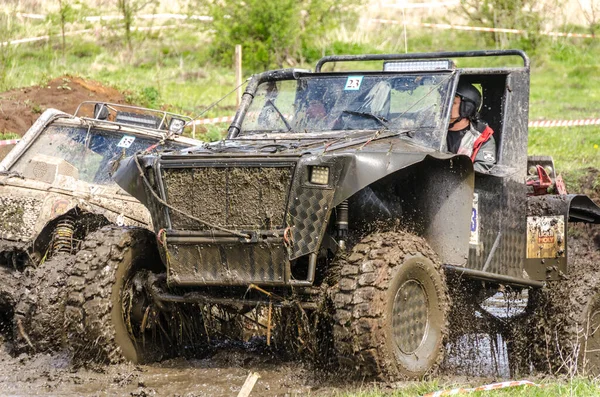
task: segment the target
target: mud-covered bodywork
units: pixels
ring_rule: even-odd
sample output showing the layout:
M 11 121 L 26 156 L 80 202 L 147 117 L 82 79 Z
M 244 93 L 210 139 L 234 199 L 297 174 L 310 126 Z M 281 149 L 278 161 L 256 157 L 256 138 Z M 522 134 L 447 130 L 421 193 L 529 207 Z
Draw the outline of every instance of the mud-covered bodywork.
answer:
M 351 197 L 351 206 L 363 207 L 363 213 L 352 218 L 351 226 L 389 218 L 403 219 L 411 227 L 429 237 L 441 256 L 450 261 L 464 259 L 469 223 L 446 222 L 461 210 L 468 221 L 472 189 L 472 176 L 469 163 L 420 148 L 398 137 L 383 137 L 373 140 L 372 132 L 362 136 L 349 138 L 338 149 L 317 140 L 299 150 L 290 149 L 281 154 L 260 154 L 264 143 L 236 140 L 182 154 L 140 157 L 137 165 L 134 159 L 120 171 L 135 179 L 116 179 L 124 186 L 129 186 L 133 195 L 146 203 L 154 214 L 154 226 L 168 252 L 169 277 L 172 283 L 181 285 L 222 284 L 310 285 L 314 277 L 314 262 L 320 249 L 335 249 L 337 243 L 329 229 L 335 228 L 336 207 Z M 178 211 L 166 209 L 139 179 L 138 164 L 143 169 L 153 171 L 149 184 Z M 329 167 L 329 181 L 322 185 L 309 182 L 315 167 Z M 408 192 L 429 191 L 436 193 L 427 200 L 417 200 Z M 224 155 L 229 151 L 234 152 L 241 147 L 245 150 L 246 158 Z M 378 165 L 370 172 L 359 172 L 365 164 Z M 409 179 L 398 171 L 411 169 Z M 355 152 L 359 146 L 364 146 L 360 154 Z M 295 144 L 278 141 L 281 146 Z M 219 146 L 220 156 L 213 152 Z M 308 262 L 301 261 L 308 256 Z
M 526 184 L 529 60 L 521 51 L 483 51 L 463 53 L 350 56 L 323 58 L 315 72 L 290 69 L 261 73 L 250 81 L 225 140 L 179 153 L 139 156 L 125 160 L 116 174 L 117 183 L 150 208 L 171 285 L 312 285 L 321 260 L 346 247 L 347 239 L 393 223 L 426 238 L 448 270 L 475 278 L 525 286 L 541 286 L 539 273 L 525 271 L 527 222 L 527 188 Z M 470 158 L 446 152 L 446 138 L 451 104 L 459 79 L 480 87 L 483 97 L 481 116 L 494 129 L 498 162 L 486 173 L 474 173 Z M 501 68 L 457 68 L 448 58 L 508 56 L 519 58 L 520 65 Z M 382 70 L 335 72 L 321 70 L 328 62 L 384 60 Z M 434 58 L 437 64 L 426 64 Z
M 162 132 L 125 123 L 97 119 L 89 117 L 69 115 L 50 108 L 41 116 L 0 164 L 0 261 L 19 266 L 31 260 L 38 261 L 51 250 L 56 230 L 65 226 L 64 221 L 78 232 L 74 235 L 70 235 L 68 239 L 78 239 L 101 226 L 109 223 L 151 228 L 151 219 L 146 208 L 112 181 L 110 173 L 120 159 L 139 151 L 161 149 L 172 150 L 188 147 L 198 142 L 176 136 L 167 137 L 167 131 Z
M 600 224 L 600 208 L 588 197 L 583 195 L 569 194 L 567 195 L 549 195 L 533 196 L 528 198 L 527 235 L 527 256 L 525 270 L 531 278 L 541 280 L 562 280 L 569 274 L 568 263 L 568 223 L 591 223 Z

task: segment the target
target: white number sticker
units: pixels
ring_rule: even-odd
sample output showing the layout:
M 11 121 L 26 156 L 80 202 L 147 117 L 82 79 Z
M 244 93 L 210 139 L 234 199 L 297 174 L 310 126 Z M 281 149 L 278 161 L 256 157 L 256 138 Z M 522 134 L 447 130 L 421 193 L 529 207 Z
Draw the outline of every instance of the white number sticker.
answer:
M 364 76 L 348 76 L 346 84 L 344 90 L 359 90 L 363 77 Z
M 124 135 L 117 145 L 119 147 L 125 148 L 129 148 L 135 140 L 135 137 L 131 136 L 128 136 Z

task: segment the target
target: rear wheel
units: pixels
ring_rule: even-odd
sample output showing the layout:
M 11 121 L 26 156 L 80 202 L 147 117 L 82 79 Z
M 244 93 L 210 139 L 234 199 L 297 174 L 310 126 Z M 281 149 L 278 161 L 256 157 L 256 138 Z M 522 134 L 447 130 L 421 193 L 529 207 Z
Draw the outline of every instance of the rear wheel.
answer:
M 342 260 L 341 276 L 334 299 L 336 309 L 334 331 L 335 344 L 343 365 L 347 364 L 360 375 L 370 375 L 390 379 L 402 377 L 417 378 L 435 370 L 442 360 L 444 343 L 447 333 L 447 320 L 449 301 L 444 274 L 434 253 L 423 238 L 404 232 L 386 232 L 369 235 L 353 248 L 351 255 Z

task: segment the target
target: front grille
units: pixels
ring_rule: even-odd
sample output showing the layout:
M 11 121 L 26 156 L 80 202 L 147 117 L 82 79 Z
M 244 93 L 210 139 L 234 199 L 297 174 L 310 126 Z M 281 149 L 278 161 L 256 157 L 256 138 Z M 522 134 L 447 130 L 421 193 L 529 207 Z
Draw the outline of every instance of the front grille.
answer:
M 167 202 L 171 205 L 211 224 L 241 230 L 259 229 L 264 230 L 284 227 L 285 210 L 294 167 L 275 167 L 239 166 L 232 167 L 162 168 L 162 176 Z M 207 227 L 175 211 L 168 210 L 172 228 L 180 230 L 207 230 Z

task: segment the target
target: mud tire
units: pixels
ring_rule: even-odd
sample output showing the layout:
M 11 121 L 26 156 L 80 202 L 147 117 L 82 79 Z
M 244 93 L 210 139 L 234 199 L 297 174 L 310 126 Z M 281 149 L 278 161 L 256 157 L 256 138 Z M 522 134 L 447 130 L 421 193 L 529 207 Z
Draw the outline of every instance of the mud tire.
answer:
M 529 319 L 528 338 L 532 345 L 527 351 L 531 354 L 528 358 L 536 369 L 554 374 L 565 373 L 571 376 L 578 375 L 600 375 L 600 270 L 597 266 L 600 262 L 600 248 L 593 237 L 599 233 L 594 234 L 589 225 L 570 225 L 569 233 L 579 237 L 569 240 L 568 254 L 569 258 L 568 280 L 548 282 L 543 289 L 530 291 L 531 315 Z
M 13 322 L 14 346 L 16 352 L 26 351 L 33 352 L 54 352 L 60 350 L 66 343 L 63 324 L 65 305 L 67 294 L 65 285 L 70 271 L 74 262 L 74 256 L 69 254 L 59 254 L 45 261 L 36 267 L 28 267 L 21 277 L 22 283 L 18 295 Z
M 162 267 L 156 245 L 154 234 L 147 230 L 138 228 L 123 228 L 108 226 L 88 235 L 84 241 L 82 249 L 76 254 L 73 269 L 67 281 L 68 297 L 64 316 L 69 346 L 76 363 L 93 362 L 103 364 L 110 364 L 128 361 L 139 363 L 155 360 L 160 350 L 151 343 L 142 344 L 132 339 L 124 319 L 123 296 L 124 285 L 138 270 Z
M 347 258 L 341 258 L 341 277 L 334 292 L 334 343 L 342 366 L 361 376 L 374 376 L 389 380 L 421 377 L 436 370 L 443 358 L 443 350 L 448 328 L 449 298 L 444 274 L 435 254 L 423 238 L 404 232 L 385 232 L 371 234 L 358 243 Z M 408 299 L 410 303 L 408 308 L 401 303 Z
M 4 336 L 8 336 L 12 335 L 14 311 L 19 297 L 19 285 L 21 280 L 19 271 L 0 265 L 0 334 Z

